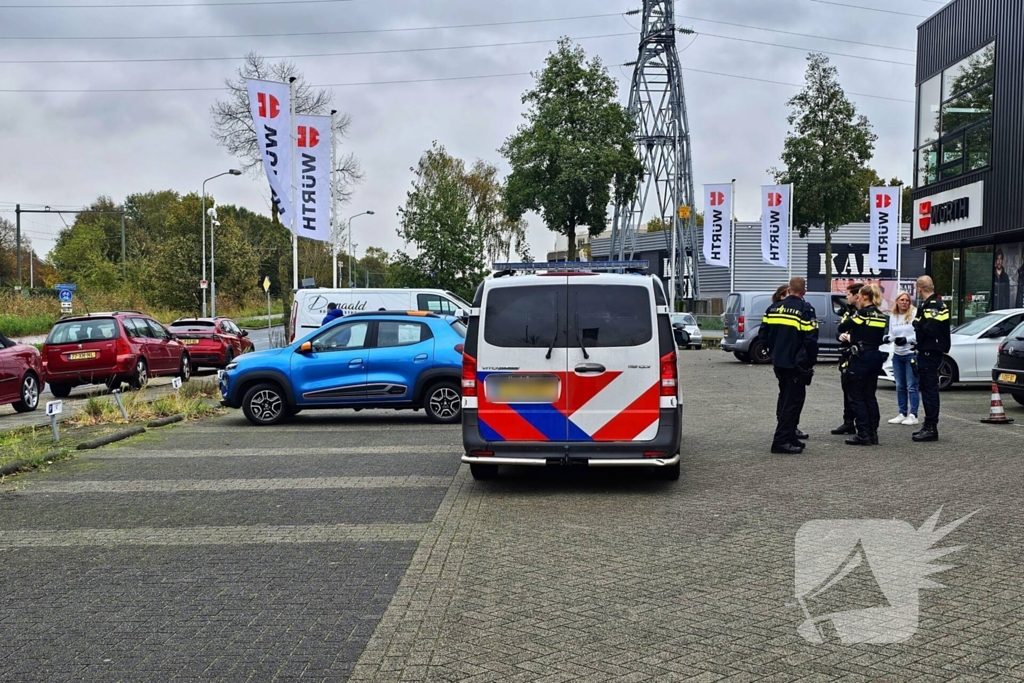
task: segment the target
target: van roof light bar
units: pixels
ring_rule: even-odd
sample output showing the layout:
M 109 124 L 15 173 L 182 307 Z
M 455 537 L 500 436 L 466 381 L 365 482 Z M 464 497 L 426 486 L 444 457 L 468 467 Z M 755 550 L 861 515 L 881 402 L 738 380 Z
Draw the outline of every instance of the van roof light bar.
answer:
M 649 260 L 633 260 L 629 261 L 546 262 L 496 263 L 492 265 L 496 277 L 517 273 L 530 273 L 542 271 L 571 272 L 575 271 L 586 272 L 611 272 L 644 273 L 649 269 Z

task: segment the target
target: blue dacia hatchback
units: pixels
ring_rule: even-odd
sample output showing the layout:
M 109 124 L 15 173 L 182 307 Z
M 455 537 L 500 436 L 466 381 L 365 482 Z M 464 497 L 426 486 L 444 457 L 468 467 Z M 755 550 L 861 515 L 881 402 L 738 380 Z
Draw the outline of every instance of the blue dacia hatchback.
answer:
M 222 404 L 232 408 L 241 408 L 247 419 L 255 425 L 273 425 L 303 409 L 423 409 L 430 420 L 439 423 L 455 423 L 461 421 L 461 367 L 466 326 L 456 317 L 414 311 L 362 313 L 342 317 L 284 348 L 241 355 L 230 363 L 220 377 Z

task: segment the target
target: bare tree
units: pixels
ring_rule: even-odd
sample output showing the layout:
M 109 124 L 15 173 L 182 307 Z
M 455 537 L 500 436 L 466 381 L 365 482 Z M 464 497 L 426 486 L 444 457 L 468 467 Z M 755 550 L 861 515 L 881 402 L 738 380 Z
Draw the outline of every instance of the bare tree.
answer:
M 295 110 L 297 114 L 316 115 L 329 115 L 333 93 L 328 89 L 316 88 L 308 84 L 293 62 L 287 61 L 269 63 L 256 52 L 246 54 L 245 63 L 238 69 L 236 78 L 226 80 L 227 98 L 218 101 L 210 108 L 213 119 L 212 135 L 231 155 L 239 159 L 245 171 L 258 175 L 262 170 L 262 160 L 249 106 L 246 79 L 260 79 L 287 83 L 291 77 L 295 77 Z M 335 196 L 339 204 L 347 203 L 351 197 L 354 185 L 362 181 L 364 176 L 357 158 L 350 152 L 335 159 Z M 335 119 L 334 132 L 340 141 L 346 137 L 353 121 L 348 113 L 339 113 Z

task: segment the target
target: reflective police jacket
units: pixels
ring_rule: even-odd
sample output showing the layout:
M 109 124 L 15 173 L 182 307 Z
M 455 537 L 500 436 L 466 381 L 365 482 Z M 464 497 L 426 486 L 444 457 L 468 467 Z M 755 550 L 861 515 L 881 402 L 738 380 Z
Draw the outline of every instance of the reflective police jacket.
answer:
M 813 366 L 816 361 L 818 349 L 818 324 L 814 307 L 800 298 L 792 295 L 783 300 L 771 305 L 765 312 L 759 331 L 759 339 L 770 348 L 773 365 L 778 368 L 787 369 L 797 368 L 808 369 Z
M 860 345 L 865 349 L 876 350 L 882 345 L 889 317 L 880 311 L 873 304 L 855 311 L 841 322 L 838 329 L 840 333 L 850 333 L 850 345 Z
M 950 350 L 950 313 L 948 308 L 937 295 L 933 294 L 919 306 L 913 325 L 916 333 L 918 351 L 935 351 L 946 353 Z

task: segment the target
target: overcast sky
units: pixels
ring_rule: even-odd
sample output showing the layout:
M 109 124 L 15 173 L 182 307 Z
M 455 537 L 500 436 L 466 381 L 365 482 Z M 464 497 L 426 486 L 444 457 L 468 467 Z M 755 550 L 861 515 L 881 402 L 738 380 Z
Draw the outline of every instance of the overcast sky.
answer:
M 210 107 L 221 92 L 25 93 L 11 90 L 182 88 L 218 88 L 239 66 L 238 60 L 84 64 L 83 60 L 238 57 L 253 49 L 269 57 L 308 53 L 393 50 L 533 41 L 538 44 L 363 56 L 295 57 L 294 61 L 313 85 L 333 84 L 334 105 L 354 118 L 344 149 L 356 153 L 367 176 L 342 214 L 376 211 L 353 222 L 358 253 L 370 246 L 399 249 L 396 213 L 411 183 L 410 168 L 435 139 L 468 162 L 481 157 L 508 171 L 497 150 L 521 122 L 521 95 L 534 81 L 527 75 L 471 80 L 346 86 L 341 84 L 515 74 L 537 70 L 560 35 L 579 40 L 589 54 L 600 55 L 619 82 L 622 101 L 627 102 L 631 69 L 618 66 L 637 57 L 639 18 L 617 15 L 641 5 L 623 0 L 361 0 L 293 4 L 224 6 L 223 0 L 103 0 L 0 0 L 0 215 L 13 220 L 14 204 L 76 208 L 107 194 L 119 202 L 129 193 L 168 189 L 199 192 L 202 180 L 236 164 L 210 137 Z M 738 179 L 737 213 L 742 221 L 759 218 L 758 186 L 772 181 L 765 169 L 777 164 L 787 127 L 787 102 L 801 84 L 808 49 L 883 60 L 830 55 L 846 90 L 879 136 L 873 164 L 882 176 L 911 180 L 914 74 L 913 65 L 917 23 L 941 6 L 936 0 L 843 0 L 917 16 L 903 16 L 801 0 L 679 0 L 677 24 L 698 30 L 698 38 L 679 36 L 693 145 L 695 185 Z M 266 179 L 221 177 L 206 186 L 216 200 L 268 213 Z M 184 39 L 169 36 L 262 34 L 407 28 L 577 17 L 604 14 L 615 16 L 486 27 L 324 36 Z M 57 216 L 26 215 L 22 226 L 43 254 L 63 224 Z M 533 216 L 530 235 L 533 255 L 541 257 L 553 246 L 554 236 Z M 44 8 L 39 5 L 117 4 L 192 4 L 184 7 Z M 872 47 L 716 23 L 710 20 L 884 46 Z M 146 40 L 73 40 L 69 37 L 165 36 Z M 74 60 L 78 63 L 16 64 L 11 60 Z M 686 70 L 710 71 L 778 82 L 768 83 Z

